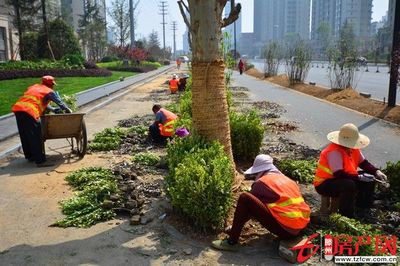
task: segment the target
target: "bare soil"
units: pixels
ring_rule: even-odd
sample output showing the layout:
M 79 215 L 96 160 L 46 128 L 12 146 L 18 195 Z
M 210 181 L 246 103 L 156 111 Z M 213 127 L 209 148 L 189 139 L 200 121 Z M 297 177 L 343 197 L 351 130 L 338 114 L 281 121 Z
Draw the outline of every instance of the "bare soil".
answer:
M 367 98 L 362 96 L 356 91 L 352 89 L 338 90 L 329 89 L 327 88 L 303 83 L 299 84 L 290 85 L 289 81 L 286 75 L 280 75 L 268 78 L 264 78 L 264 74 L 253 68 L 245 72 L 247 74 L 284 87 L 290 88 L 303 93 L 349 108 L 365 114 L 391 122 L 396 124 L 400 124 L 400 106 L 393 107 L 389 107 L 382 102 Z

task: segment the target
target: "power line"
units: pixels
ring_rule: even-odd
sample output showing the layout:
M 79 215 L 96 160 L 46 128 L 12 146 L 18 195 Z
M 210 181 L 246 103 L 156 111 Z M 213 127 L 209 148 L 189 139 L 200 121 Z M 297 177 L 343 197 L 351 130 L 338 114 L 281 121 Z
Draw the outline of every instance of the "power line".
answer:
M 161 23 L 163 26 L 163 48 L 164 52 L 163 53 L 165 59 L 165 48 L 166 50 L 165 41 L 165 26 L 167 23 L 165 21 L 165 15 L 167 15 L 167 6 L 166 1 L 161 1 L 159 6 L 160 12 L 159 14 L 162 15 L 162 23 Z

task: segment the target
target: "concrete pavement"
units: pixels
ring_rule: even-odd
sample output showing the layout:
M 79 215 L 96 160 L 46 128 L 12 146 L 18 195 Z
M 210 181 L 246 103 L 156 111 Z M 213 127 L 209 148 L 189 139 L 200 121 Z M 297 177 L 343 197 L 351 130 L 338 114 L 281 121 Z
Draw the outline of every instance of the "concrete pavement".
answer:
M 396 161 L 400 160 L 400 127 L 396 125 L 359 113 L 329 102 L 286 88 L 246 75 L 241 75 L 237 72 L 234 72 L 233 79 L 233 86 L 240 86 L 249 88 L 252 99 L 260 101 L 270 101 L 275 102 L 283 106 L 288 111 L 282 114 L 282 119 L 296 122 L 299 128 L 299 132 L 288 133 L 288 137 L 296 143 L 303 144 L 315 149 L 321 149 L 328 144 L 326 136 L 331 131 L 338 130 L 344 123 L 353 123 L 359 127 L 360 131 L 371 139 L 371 143 L 363 152 L 367 159 L 378 166 L 384 167 L 387 161 Z

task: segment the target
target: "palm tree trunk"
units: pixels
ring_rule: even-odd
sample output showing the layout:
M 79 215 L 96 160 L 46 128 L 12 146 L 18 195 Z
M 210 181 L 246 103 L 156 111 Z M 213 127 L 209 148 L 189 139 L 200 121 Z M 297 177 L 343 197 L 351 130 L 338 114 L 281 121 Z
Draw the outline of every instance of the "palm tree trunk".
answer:
M 226 153 L 233 163 L 233 159 L 230 136 L 230 130 L 224 71 L 225 67 L 220 47 L 221 38 L 222 12 L 225 4 L 222 4 L 220 0 L 207 1 L 189 0 L 190 20 L 192 39 L 192 53 L 193 57 L 192 70 L 193 75 L 192 82 L 192 106 L 193 122 L 194 130 L 209 140 L 218 140 L 224 147 Z

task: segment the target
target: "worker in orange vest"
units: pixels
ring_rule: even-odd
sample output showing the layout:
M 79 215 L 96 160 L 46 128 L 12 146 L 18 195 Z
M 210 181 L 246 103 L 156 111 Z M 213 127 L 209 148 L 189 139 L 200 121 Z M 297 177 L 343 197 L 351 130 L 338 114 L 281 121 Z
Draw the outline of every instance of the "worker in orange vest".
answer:
M 176 60 L 177 69 L 179 70 L 181 65 L 181 60 L 182 59 L 178 58 Z
M 43 76 L 41 80 L 42 84 L 35 84 L 29 87 L 24 94 L 12 107 L 12 111 L 15 115 L 23 151 L 26 159 L 30 161 L 34 161 L 38 167 L 49 166 L 53 165 L 45 162 L 46 160 L 42 144 L 40 117 L 46 109 L 55 112 L 59 110 L 48 105 L 50 101 L 52 101 L 57 104 L 60 108 L 68 113 L 73 112 L 61 99 L 59 95 L 52 89 L 56 83 L 54 77 L 50 76 Z
M 221 250 L 236 251 L 239 247 L 238 241 L 242 229 L 246 222 L 251 218 L 255 219 L 259 222 L 268 230 L 282 239 L 294 238 L 306 227 L 310 220 L 310 208 L 305 202 L 302 196 L 299 188 L 296 182 L 290 179 L 280 172 L 273 163 L 273 159 L 268 155 L 260 154 L 255 159 L 252 167 L 243 173 L 251 175 L 255 174 L 256 178 L 253 184 L 250 192 L 245 192 L 240 195 L 235 212 L 232 227 L 228 233 L 229 238 L 222 240 L 216 240 L 211 243 L 213 247 Z
M 177 76 L 175 73 L 172 77 L 172 78 L 169 82 L 169 86 L 171 93 L 171 94 L 175 94 L 178 90 L 179 85 L 179 81 Z
M 174 124 L 177 118 L 177 115 L 168 110 L 161 107 L 161 105 L 157 104 L 153 106 L 152 110 L 155 115 L 156 116 L 155 121 L 149 128 L 149 132 L 151 137 L 154 142 L 159 143 L 165 143 L 166 139 L 174 135 Z
M 325 196 L 332 197 L 339 197 L 339 213 L 350 218 L 354 217 L 354 205 L 360 208 L 360 215 L 366 214 L 364 213 L 372 204 L 373 196 L 375 185 L 375 181 L 388 185 L 386 175 L 379 170 L 368 161 L 365 158 L 360 149 L 364 148 L 369 145 L 370 141 L 368 137 L 360 133 L 354 124 L 349 123 L 342 126 L 339 131 L 330 132 L 327 137 L 331 143 L 321 152 L 313 183 L 318 193 Z M 358 168 L 364 169 L 359 173 Z

